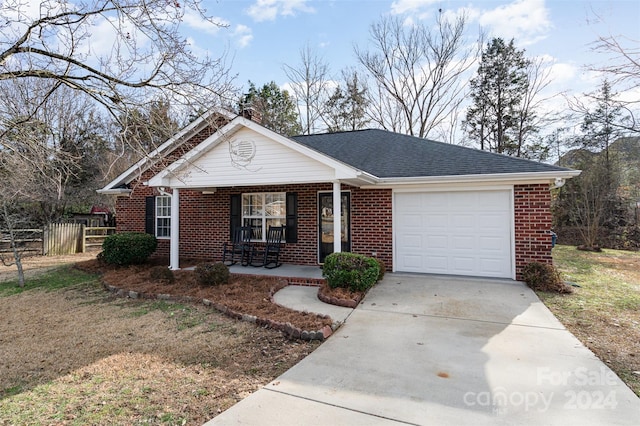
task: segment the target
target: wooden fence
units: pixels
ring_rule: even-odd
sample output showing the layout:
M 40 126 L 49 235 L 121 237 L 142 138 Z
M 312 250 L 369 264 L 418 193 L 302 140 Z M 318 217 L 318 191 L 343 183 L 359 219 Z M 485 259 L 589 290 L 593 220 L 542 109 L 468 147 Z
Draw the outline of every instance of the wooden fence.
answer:
M 101 248 L 105 238 L 109 235 L 115 234 L 116 228 L 114 227 L 89 227 L 82 225 L 83 232 L 82 235 L 82 253 L 89 251 Z
M 57 255 L 74 254 L 82 251 L 82 225 L 74 223 L 52 223 L 45 227 L 44 234 L 44 255 Z
M 27 251 L 37 255 L 59 255 L 72 254 L 100 249 L 105 238 L 109 235 L 115 233 L 116 227 L 88 227 L 82 224 L 76 223 L 52 223 L 41 229 L 21 229 L 16 231 L 18 247 L 23 252 Z M 11 243 L 7 233 L 0 230 L 0 252 L 11 252 Z
M 24 253 L 27 252 L 33 255 L 43 255 L 43 229 L 19 229 L 14 231 L 14 238 L 19 251 Z M 9 253 L 13 256 L 13 251 L 11 245 L 11 239 L 8 231 L 4 230 L 0 230 L 0 253 Z

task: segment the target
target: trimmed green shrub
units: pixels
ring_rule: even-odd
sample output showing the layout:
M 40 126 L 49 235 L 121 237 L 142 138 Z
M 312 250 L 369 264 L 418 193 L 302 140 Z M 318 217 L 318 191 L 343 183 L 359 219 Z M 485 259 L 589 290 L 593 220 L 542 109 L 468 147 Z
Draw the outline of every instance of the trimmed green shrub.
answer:
M 125 265 L 144 263 L 157 248 L 157 240 L 155 236 L 144 233 L 139 233 L 128 232 L 110 235 L 106 237 L 102 246 L 103 250 L 102 259 L 105 263 L 124 266 Z
M 572 293 L 573 289 L 571 286 L 565 283 L 556 267 L 550 264 L 535 262 L 530 262 L 523 268 L 522 275 L 523 279 L 529 287 L 535 290 L 562 293 Z
M 169 283 L 174 283 L 175 279 L 173 271 L 166 266 L 157 265 L 151 268 L 150 271 L 150 277 L 152 280 L 157 281 Z
M 328 285 L 332 288 L 346 288 L 352 291 L 365 291 L 374 285 L 377 281 L 379 275 L 380 269 L 379 263 L 376 259 L 362 255 L 347 252 L 331 253 L 326 257 L 323 268 L 323 275 L 327 280 Z
M 230 275 L 228 266 L 220 262 L 214 263 L 202 263 L 197 265 L 195 269 L 195 274 L 198 281 L 201 285 L 219 285 L 228 283 Z

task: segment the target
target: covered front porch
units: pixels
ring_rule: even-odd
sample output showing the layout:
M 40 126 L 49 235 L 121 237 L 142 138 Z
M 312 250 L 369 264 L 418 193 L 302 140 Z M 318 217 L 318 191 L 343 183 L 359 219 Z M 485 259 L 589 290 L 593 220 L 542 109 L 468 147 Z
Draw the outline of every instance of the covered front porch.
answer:
M 227 212 L 213 212 L 209 218 L 219 223 L 215 232 L 217 238 L 212 238 L 210 242 L 217 241 L 211 249 L 210 258 L 217 259 L 222 255 L 224 243 L 232 241 L 236 228 L 243 227 L 258 228 L 257 239 L 251 241 L 253 245 L 264 245 L 265 239 L 260 237 L 267 235 L 267 231 L 270 226 L 284 226 L 286 238 L 281 239 L 285 256 L 284 261 L 290 272 L 297 267 L 308 266 L 319 271 L 319 267 L 328 253 L 350 251 L 350 222 L 349 193 L 344 192 L 340 182 L 332 182 L 331 191 L 323 190 L 290 192 L 297 185 L 258 187 L 221 188 L 221 191 L 204 191 L 194 188 L 170 188 L 160 187 L 159 191 L 170 196 L 170 221 L 169 252 L 170 270 L 180 270 L 180 257 L 185 257 L 183 250 L 196 239 L 200 239 L 210 226 L 205 223 L 203 218 L 192 218 L 183 213 L 183 208 L 189 211 L 193 209 L 194 192 L 210 197 L 232 199 Z M 253 200 L 256 195 L 282 195 L 287 204 L 274 208 L 280 213 L 269 213 L 270 208 L 267 202 L 258 206 L 245 204 L 247 199 Z M 277 271 L 285 265 L 278 267 L 274 273 L 266 268 L 241 267 L 233 269 L 241 273 L 258 269 L 263 271 L 265 275 L 280 275 Z M 189 200 L 183 203 L 180 196 L 185 192 L 189 192 Z M 328 184 L 319 184 L 318 188 L 327 188 Z M 190 223 L 184 223 L 186 215 Z M 313 204 L 308 202 L 313 197 Z M 187 254 L 187 258 L 193 257 Z
M 315 266 L 322 263 L 328 252 L 352 251 L 351 240 L 356 232 L 368 232 L 367 225 L 356 231 L 351 231 L 349 213 L 350 193 L 375 181 L 372 176 L 273 132 L 248 120 L 238 119 L 231 122 L 148 180 L 145 184 L 157 194 L 165 195 L 165 203 L 171 207 L 162 212 L 171 214 L 165 220 L 171 232 L 164 230 L 166 237 L 163 244 L 169 255 L 171 270 L 180 269 L 180 258 L 206 257 L 216 259 L 221 252 L 224 242 L 232 241 L 234 230 L 243 226 L 258 230 L 251 239 L 257 243 L 264 242 L 269 226 L 284 226 L 285 242 L 282 255 L 284 263 Z M 366 254 L 378 253 L 379 249 L 366 242 Z M 371 203 L 363 198 L 363 203 Z

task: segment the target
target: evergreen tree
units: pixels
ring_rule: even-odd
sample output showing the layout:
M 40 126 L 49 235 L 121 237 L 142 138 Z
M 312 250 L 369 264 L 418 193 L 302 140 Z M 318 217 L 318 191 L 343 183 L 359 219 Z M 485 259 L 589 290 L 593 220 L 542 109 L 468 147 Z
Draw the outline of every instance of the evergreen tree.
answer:
M 333 93 L 329 98 L 325 106 L 325 111 L 324 118 L 329 132 L 351 131 L 356 130 L 363 129 L 369 121 L 366 116 L 366 111 L 369 103 L 367 99 L 367 87 L 360 81 L 357 72 L 349 74 L 345 74 L 345 87 L 340 86 L 336 87 Z
M 286 136 L 291 136 L 300 134 L 302 130 L 298 120 L 298 116 L 294 100 L 286 90 L 281 90 L 274 81 L 263 85 L 259 90 L 253 82 L 249 81 L 249 88 L 248 93 L 243 96 L 239 105 L 240 113 L 246 108 L 251 108 L 260 115 L 261 124 L 269 129 Z
M 175 134 L 179 128 L 178 123 L 172 119 L 170 112 L 170 104 L 166 100 L 158 99 L 150 102 L 143 108 L 134 109 L 128 110 L 126 114 L 121 115 L 118 120 L 118 124 L 120 136 L 125 143 L 134 150 L 136 156 L 145 155 L 157 148 Z
M 493 38 L 482 53 L 481 60 L 476 77 L 470 81 L 472 105 L 467 110 L 464 125 L 470 139 L 478 142 L 480 149 L 517 156 L 522 156 L 524 141 L 519 132 L 523 128 L 528 128 L 526 121 L 531 114 L 523 110 L 521 103 L 524 94 L 529 88 L 529 81 L 527 69 L 530 63 L 524 56 L 524 50 L 516 49 L 513 39 L 507 44 L 500 38 Z
M 609 169 L 611 165 L 609 149 L 611 143 L 621 135 L 619 130 L 622 119 L 622 105 L 614 99 L 615 95 L 611 89 L 610 83 L 606 80 L 604 80 L 598 92 L 590 97 L 596 101 L 595 109 L 584 111 L 584 116 L 581 128 L 583 134 L 578 140 L 578 144 L 585 148 L 595 152 L 600 152 L 604 153 L 605 159 L 605 166 Z

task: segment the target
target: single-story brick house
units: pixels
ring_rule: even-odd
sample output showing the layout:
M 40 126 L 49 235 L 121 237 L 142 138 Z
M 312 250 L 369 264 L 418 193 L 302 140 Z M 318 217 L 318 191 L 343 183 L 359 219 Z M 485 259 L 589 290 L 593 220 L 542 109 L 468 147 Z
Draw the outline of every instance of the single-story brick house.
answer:
M 281 259 L 285 264 L 320 265 L 326 255 L 335 251 L 349 251 L 377 257 L 392 271 L 510 278 L 519 279 L 522 268 L 530 261 L 551 262 L 551 186 L 577 175 L 578 171 L 375 129 L 287 138 L 266 128 L 250 118 L 215 109 L 203 115 L 98 192 L 118 195 L 116 206 L 118 231 L 151 232 L 159 238 L 158 255 L 169 255 L 171 269 L 179 269 L 180 258 L 221 260 L 223 246 L 236 226 L 248 225 L 265 230 L 270 225 L 287 225 Z

